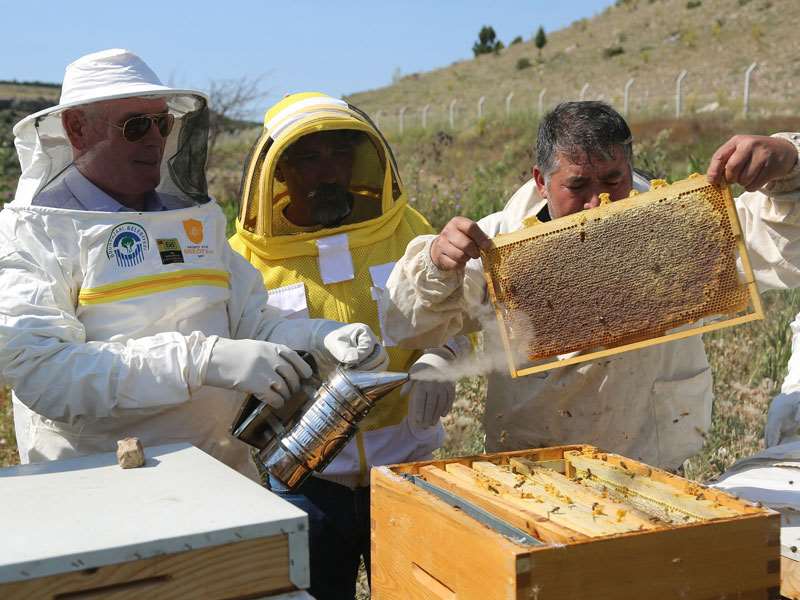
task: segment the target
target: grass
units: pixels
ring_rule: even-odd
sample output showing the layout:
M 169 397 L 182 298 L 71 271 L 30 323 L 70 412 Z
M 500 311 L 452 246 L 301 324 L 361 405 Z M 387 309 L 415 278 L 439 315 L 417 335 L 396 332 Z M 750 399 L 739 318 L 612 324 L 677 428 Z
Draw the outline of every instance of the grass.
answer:
M 10 392 L 6 389 L 0 388 L 0 466 L 11 466 L 19 463 L 19 457 L 17 453 L 16 439 L 14 431 L 12 409 Z
M 18 100 L 36 100 L 45 99 L 49 101 L 57 102 L 60 94 L 60 87 L 48 85 L 44 86 L 26 83 L 22 84 L 5 82 L 0 82 L 0 99 L 11 98 Z

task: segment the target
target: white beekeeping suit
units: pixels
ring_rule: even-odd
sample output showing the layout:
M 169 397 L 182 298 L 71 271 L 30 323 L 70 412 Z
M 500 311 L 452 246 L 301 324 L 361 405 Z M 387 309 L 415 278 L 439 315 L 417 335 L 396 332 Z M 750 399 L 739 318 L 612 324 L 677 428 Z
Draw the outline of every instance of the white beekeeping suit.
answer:
M 489 374 L 485 415 L 486 447 L 489 452 L 574 443 L 587 443 L 658 466 L 674 469 L 700 449 L 711 423 L 712 376 L 700 336 L 616 355 L 599 361 L 570 366 L 513 380 L 504 368 Z M 411 347 L 434 345 L 451 336 L 482 328 L 490 340 L 500 334 L 493 315 L 476 321 L 475 315 L 486 314 L 489 302 L 480 259 L 471 260 L 462 271 L 441 271 L 432 261 L 429 248 L 434 236 L 420 236 L 411 242 L 389 278 L 383 299 L 386 331 L 399 344 Z M 761 289 L 800 286 L 800 165 L 796 165 L 789 175 L 766 186 L 762 191 L 742 194 L 735 202 L 751 259 Z M 544 204 L 531 180 L 520 188 L 501 211 L 482 218 L 477 225 L 490 237 L 520 229 L 525 219 L 537 214 Z M 800 147 L 800 135 L 778 134 Z M 634 187 L 645 190 L 647 181 L 634 177 Z
M 795 382 L 791 373 L 784 381 L 782 393 L 772 401 L 768 413 L 766 435 L 766 448 L 752 456 L 741 459 L 728 469 L 713 485 L 738 496 L 763 505 L 779 512 L 781 516 L 781 555 L 795 561 L 800 560 L 800 493 L 800 418 L 800 403 L 798 399 L 800 392 L 791 390 Z M 793 351 L 792 360 L 797 356 Z
M 219 339 L 262 340 L 320 353 L 327 359 L 372 335 L 364 325 L 347 342 L 342 335 L 323 336 L 341 325 L 329 321 L 299 320 L 290 325 L 269 307 L 260 274 L 227 246 L 224 213 L 206 194 L 205 167 L 208 113 L 203 93 L 166 87 L 140 58 L 125 50 L 107 50 L 83 57 L 67 67 L 59 105 L 22 119 L 13 130 L 23 172 L 14 199 L 0 214 L 0 378 L 13 387 L 14 420 L 22 463 L 115 450 L 117 439 L 136 435 L 146 445 L 188 441 L 243 473 L 254 476 L 247 447 L 227 434 L 235 412 L 244 396 L 233 378 L 220 388 L 223 369 L 210 360 Z M 80 201 L 84 194 L 104 194 L 72 167 L 72 150 L 60 118 L 66 109 L 100 101 L 136 97 L 164 99 L 176 123 L 166 141 L 160 183 L 155 191 L 170 210 L 148 212 L 73 210 L 39 205 L 36 199 L 64 193 Z M 215 379 L 211 379 L 209 364 L 214 364 Z

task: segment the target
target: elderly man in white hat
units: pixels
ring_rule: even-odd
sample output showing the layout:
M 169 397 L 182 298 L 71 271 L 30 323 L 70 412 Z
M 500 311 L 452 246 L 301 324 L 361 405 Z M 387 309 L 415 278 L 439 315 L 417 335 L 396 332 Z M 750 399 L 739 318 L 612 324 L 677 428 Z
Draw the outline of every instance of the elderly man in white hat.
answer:
M 139 56 L 116 48 L 84 56 L 67 67 L 59 105 L 22 119 L 13 129 L 23 172 L 14 199 L 0 214 L 0 378 L 13 387 L 14 419 L 22 463 L 114 450 L 118 439 L 135 435 L 146 445 L 187 440 L 243 473 L 254 476 L 247 447 L 227 433 L 243 394 L 253 394 L 279 407 L 312 372 L 295 350 L 310 351 L 323 366 L 343 363 L 362 369 L 382 368 L 388 360 L 368 326 L 309 319 L 282 320 L 269 305 L 260 274 L 227 246 L 223 211 L 207 196 L 205 174 L 208 110 L 203 93 L 164 86 Z

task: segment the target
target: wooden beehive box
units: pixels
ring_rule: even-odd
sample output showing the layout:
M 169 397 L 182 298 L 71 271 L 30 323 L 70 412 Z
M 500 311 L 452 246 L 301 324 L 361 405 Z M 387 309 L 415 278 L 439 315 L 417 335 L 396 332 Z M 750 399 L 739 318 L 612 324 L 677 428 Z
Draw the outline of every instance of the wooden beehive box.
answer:
M 246 598 L 311 598 L 301 590 L 309 585 L 307 519 L 303 512 L 189 444 L 174 444 L 145 449 L 145 466 L 121 470 L 113 453 L 0 469 L 0 597 L 4 600 L 35 600 L 91 598 L 121 599 Z
M 603 453 L 590 446 L 566 446 L 373 468 L 372 473 L 372 597 L 376 600 L 447 599 L 470 600 L 521 599 L 550 600 L 677 600 L 766 600 L 780 597 L 780 521 L 777 513 L 618 455 Z

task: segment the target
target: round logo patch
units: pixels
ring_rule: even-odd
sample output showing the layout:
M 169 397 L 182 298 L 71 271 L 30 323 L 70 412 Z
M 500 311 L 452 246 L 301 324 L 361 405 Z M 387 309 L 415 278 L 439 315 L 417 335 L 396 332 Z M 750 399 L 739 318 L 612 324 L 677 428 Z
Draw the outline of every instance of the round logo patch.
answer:
M 146 231 L 138 224 L 128 222 L 115 226 L 112 230 L 106 245 L 106 253 L 109 260 L 114 256 L 119 267 L 129 267 L 134 266 L 142 262 L 145 254 L 149 249 L 149 240 Z

